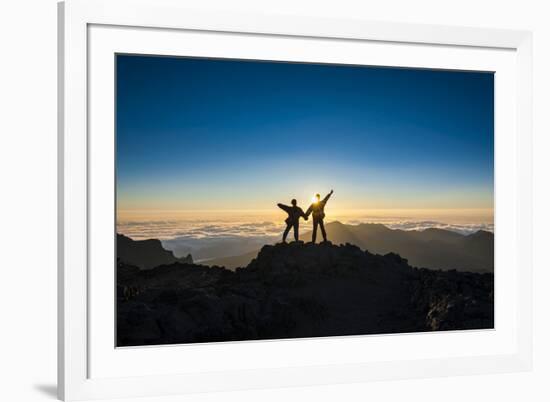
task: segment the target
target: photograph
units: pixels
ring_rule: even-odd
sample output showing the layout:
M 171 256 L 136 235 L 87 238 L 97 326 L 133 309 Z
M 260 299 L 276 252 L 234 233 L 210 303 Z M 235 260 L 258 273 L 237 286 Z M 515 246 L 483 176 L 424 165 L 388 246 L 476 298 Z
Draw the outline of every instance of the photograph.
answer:
M 112 236 L 116 247 L 115 347 L 418 333 L 445 331 L 494 330 L 494 72 L 281 61 L 121 54 L 115 54 L 115 219 Z

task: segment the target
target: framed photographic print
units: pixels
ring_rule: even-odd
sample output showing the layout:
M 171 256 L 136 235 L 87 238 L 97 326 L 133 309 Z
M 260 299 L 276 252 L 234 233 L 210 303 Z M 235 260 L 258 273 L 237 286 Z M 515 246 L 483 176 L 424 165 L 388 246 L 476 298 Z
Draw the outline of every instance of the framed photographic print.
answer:
M 72 1 L 60 4 L 60 111 L 59 393 L 65 400 L 164 394 L 527 370 L 531 365 L 531 36 L 529 32 L 315 19 L 306 17 L 243 15 L 183 9 L 178 1 Z

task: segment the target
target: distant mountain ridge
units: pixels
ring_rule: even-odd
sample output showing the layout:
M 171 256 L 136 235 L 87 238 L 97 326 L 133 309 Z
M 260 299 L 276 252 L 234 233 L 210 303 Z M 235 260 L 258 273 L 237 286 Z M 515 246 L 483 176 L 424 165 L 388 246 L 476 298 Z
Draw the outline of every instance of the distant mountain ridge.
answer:
M 357 225 L 348 225 L 336 221 L 327 224 L 326 228 L 329 240 L 335 244 L 353 244 L 369 252 L 383 255 L 391 252 L 396 253 L 407 259 L 410 265 L 432 269 L 468 271 L 475 272 L 494 272 L 494 234 L 481 230 L 469 235 L 465 235 L 449 230 L 434 228 L 426 229 L 422 231 L 410 230 L 391 229 L 382 224 L 365 223 Z M 231 269 L 248 265 L 257 252 L 250 252 L 241 255 L 212 259 L 203 263 L 210 266 L 218 265 Z M 307 242 L 311 239 L 311 232 L 306 232 L 301 235 L 300 239 Z
M 127 264 L 135 266 L 141 269 L 150 269 L 162 265 L 170 264 L 178 262 L 185 264 L 193 264 L 193 259 L 190 254 L 182 258 L 175 257 L 172 251 L 164 249 L 160 240 L 155 239 L 141 240 L 137 241 L 121 234 L 117 234 L 117 259 Z

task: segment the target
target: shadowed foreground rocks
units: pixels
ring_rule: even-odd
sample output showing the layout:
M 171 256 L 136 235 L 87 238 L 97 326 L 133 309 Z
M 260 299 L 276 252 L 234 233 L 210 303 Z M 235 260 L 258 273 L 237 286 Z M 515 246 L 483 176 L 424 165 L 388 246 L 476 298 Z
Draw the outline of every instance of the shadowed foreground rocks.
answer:
M 256 258 L 246 267 L 231 271 L 221 267 L 209 267 L 179 262 L 145 270 L 120 262 L 117 269 L 117 345 L 122 346 L 246 340 L 447 330 L 493 328 L 494 319 L 493 302 L 493 275 L 452 271 L 438 271 L 414 268 L 398 255 L 392 253 L 381 256 L 362 251 L 354 245 L 308 244 L 297 243 L 264 246 Z

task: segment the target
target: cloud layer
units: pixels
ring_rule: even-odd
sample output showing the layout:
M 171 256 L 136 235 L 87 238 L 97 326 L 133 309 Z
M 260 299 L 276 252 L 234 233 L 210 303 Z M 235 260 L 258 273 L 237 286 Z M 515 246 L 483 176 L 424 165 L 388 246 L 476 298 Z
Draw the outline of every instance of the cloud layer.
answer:
M 257 250 L 263 245 L 273 243 L 279 240 L 285 226 L 284 222 L 266 221 L 251 222 L 250 218 L 243 220 L 203 220 L 184 219 L 164 220 L 144 220 L 122 221 L 118 222 L 117 231 L 137 240 L 152 238 L 161 239 L 165 248 L 171 250 L 179 257 L 184 256 L 190 253 L 196 261 L 203 261 L 209 259 L 243 254 Z M 423 230 L 431 228 L 437 228 L 451 230 L 465 235 L 473 233 L 479 230 L 493 231 L 493 223 L 448 223 L 430 220 L 418 220 L 364 217 L 352 219 L 339 219 L 343 223 L 356 225 L 363 223 L 380 223 L 392 229 L 409 230 Z M 302 231 L 311 230 L 311 221 L 301 223 Z
M 284 223 L 271 221 L 254 222 L 222 220 L 153 220 L 149 221 L 124 221 L 118 222 L 117 231 L 137 240 L 141 239 L 154 238 L 169 240 L 178 238 L 187 239 L 207 239 L 239 237 L 260 238 L 279 236 L 284 228 Z M 348 224 L 375 223 L 381 223 L 392 229 L 409 230 L 423 230 L 431 228 L 436 228 L 450 230 L 463 234 L 470 234 L 479 230 L 494 231 L 494 226 L 492 222 L 472 223 L 449 223 L 427 220 L 388 219 L 362 218 L 346 220 L 342 218 L 341 222 Z M 311 226 L 311 221 L 302 223 L 302 228 L 308 230 Z

